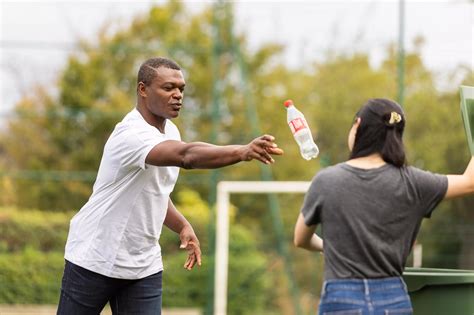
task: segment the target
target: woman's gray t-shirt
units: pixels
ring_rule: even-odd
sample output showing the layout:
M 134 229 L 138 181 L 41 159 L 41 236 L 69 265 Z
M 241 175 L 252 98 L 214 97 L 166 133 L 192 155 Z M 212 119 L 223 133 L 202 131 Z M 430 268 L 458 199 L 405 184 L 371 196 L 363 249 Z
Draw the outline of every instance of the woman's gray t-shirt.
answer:
M 307 225 L 322 224 L 322 236 L 324 240 L 325 279 L 374 278 L 401 276 L 408 256 L 424 217 L 430 217 L 433 210 L 445 196 L 448 184 L 446 176 L 432 173 L 412 167 L 399 168 L 390 164 L 374 169 L 361 169 L 343 163 L 322 170 L 315 176 L 307 193 L 301 211 Z

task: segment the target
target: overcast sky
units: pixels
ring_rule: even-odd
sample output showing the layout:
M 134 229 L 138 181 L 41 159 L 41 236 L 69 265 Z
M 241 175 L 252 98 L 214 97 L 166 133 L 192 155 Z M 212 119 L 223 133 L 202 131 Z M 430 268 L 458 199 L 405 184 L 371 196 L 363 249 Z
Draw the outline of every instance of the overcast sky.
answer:
M 37 83 L 52 86 L 59 70 L 64 66 L 67 56 L 78 38 L 94 39 L 98 29 L 106 23 L 120 27 L 126 26 L 135 15 L 144 13 L 153 5 L 164 1 L 0 1 L 1 20 L 0 33 L 0 68 L 1 90 L 0 117 L 10 110 L 21 95 Z M 256 48 L 264 42 L 277 42 L 285 45 L 285 52 L 282 61 L 293 67 L 301 66 L 309 61 L 321 59 L 328 49 L 345 52 L 368 51 L 375 66 L 383 57 L 387 44 L 398 41 L 398 0 L 382 0 L 364 1 L 352 0 L 324 1 L 314 0 L 310 1 L 235 1 L 235 11 L 236 27 L 238 32 L 247 32 L 251 47 Z M 418 1 L 406 0 L 405 46 L 409 50 L 413 47 L 412 43 L 415 36 L 423 36 L 425 40 L 422 53 L 427 66 L 438 74 L 442 82 L 443 74 L 461 64 L 474 68 L 474 3 L 468 0 L 444 0 Z M 185 1 L 191 11 L 199 11 L 212 1 Z

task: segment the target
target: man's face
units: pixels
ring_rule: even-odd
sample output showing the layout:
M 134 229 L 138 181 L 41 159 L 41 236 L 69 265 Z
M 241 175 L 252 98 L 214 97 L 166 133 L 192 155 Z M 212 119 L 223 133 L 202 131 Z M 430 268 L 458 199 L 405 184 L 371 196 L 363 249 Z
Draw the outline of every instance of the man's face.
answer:
M 164 67 L 160 67 L 155 70 L 157 73 L 155 78 L 149 86 L 142 84 L 139 87 L 139 92 L 146 100 L 146 106 L 149 111 L 156 116 L 166 119 L 175 118 L 179 116 L 179 112 L 182 106 L 183 94 L 185 83 L 183 75 L 181 71 Z

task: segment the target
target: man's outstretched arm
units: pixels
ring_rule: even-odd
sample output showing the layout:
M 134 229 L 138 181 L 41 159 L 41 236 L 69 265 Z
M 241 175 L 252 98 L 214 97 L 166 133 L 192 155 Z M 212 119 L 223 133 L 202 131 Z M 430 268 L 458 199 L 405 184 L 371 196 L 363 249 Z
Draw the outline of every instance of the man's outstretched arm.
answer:
M 201 142 L 194 142 L 188 143 L 172 140 L 164 141 L 153 148 L 146 157 L 146 163 L 158 166 L 176 166 L 188 169 L 198 168 L 203 169 L 210 169 L 222 167 L 234 164 L 243 161 L 259 160 L 261 163 L 270 164 L 274 162 L 272 155 L 283 155 L 283 150 L 279 149 L 274 142 L 274 137 L 269 135 L 264 135 L 255 139 L 246 145 L 233 145 L 219 146 Z

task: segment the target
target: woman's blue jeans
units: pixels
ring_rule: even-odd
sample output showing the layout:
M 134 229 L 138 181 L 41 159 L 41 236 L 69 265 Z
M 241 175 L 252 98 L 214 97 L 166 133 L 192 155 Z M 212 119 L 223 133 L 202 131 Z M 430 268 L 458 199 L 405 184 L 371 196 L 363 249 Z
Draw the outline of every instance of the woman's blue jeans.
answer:
M 407 292 L 406 285 L 402 278 L 396 277 L 391 278 L 373 279 L 337 279 L 325 281 L 323 285 L 319 310 L 319 315 L 385 315 L 396 314 L 398 315 L 413 314 L 411 302 Z
M 58 315 L 92 315 L 99 314 L 108 302 L 109 302 L 114 315 L 160 315 L 162 302 L 162 272 L 137 280 L 130 280 L 111 278 L 88 270 L 66 261 L 62 283 L 60 299 L 57 312 Z

